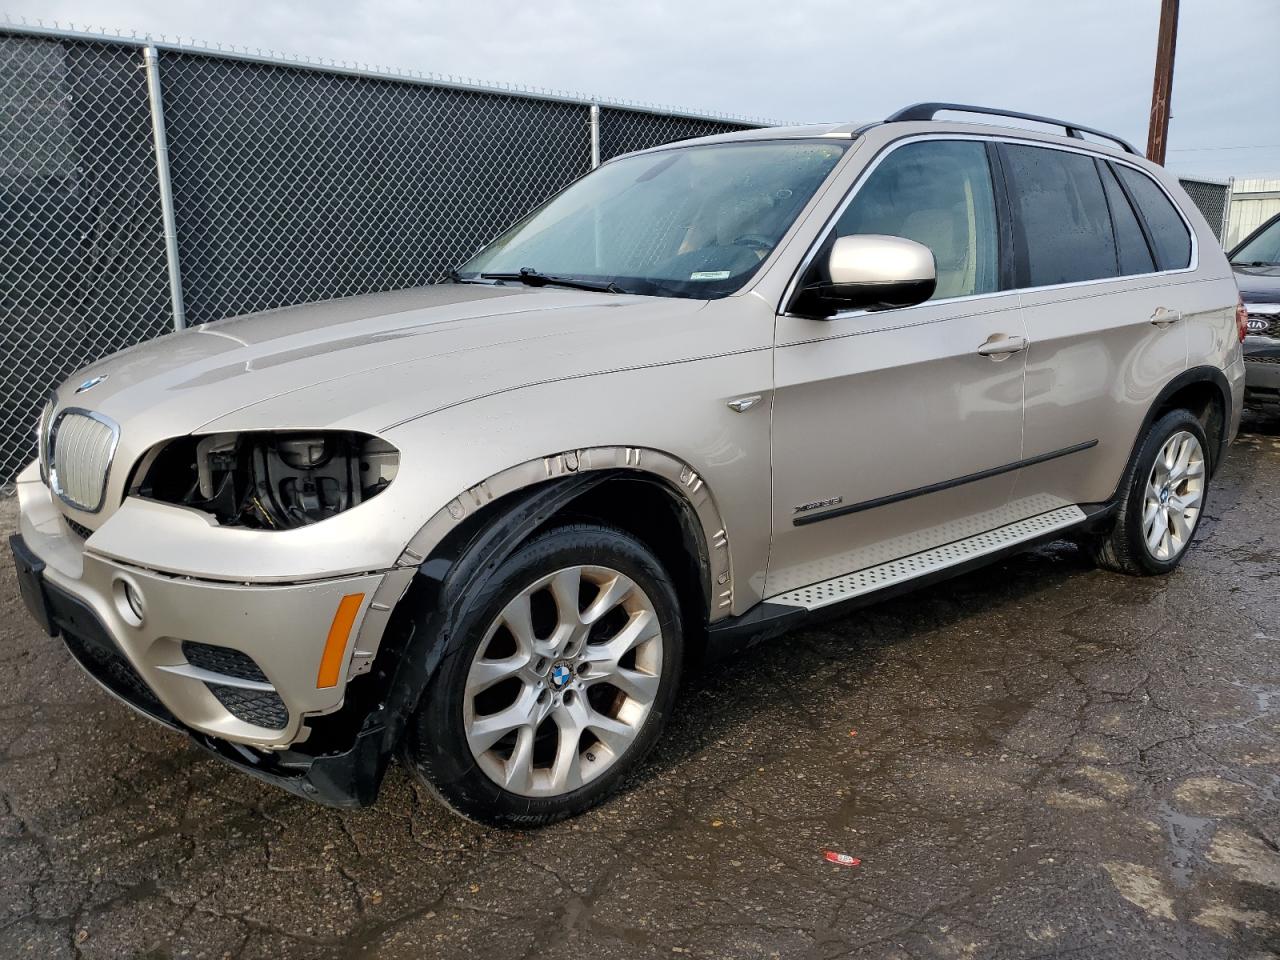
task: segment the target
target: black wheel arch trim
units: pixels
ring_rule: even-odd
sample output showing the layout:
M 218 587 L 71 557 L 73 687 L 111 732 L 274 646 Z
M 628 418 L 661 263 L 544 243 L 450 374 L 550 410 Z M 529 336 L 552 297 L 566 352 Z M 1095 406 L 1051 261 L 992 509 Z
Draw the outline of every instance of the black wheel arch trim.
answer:
M 387 769 L 426 684 L 439 665 L 456 603 L 472 583 L 496 568 L 536 529 L 572 500 L 610 477 L 609 470 L 555 478 L 511 493 L 468 517 L 422 561 L 391 615 L 369 672 L 349 680 L 341 709 L 306 721 L 311 732 L 304 744 L 266 757 L 232 743 L 188 730 L 197 744 L 247 773 L 310 800 L 341 808 L 365 807 L 375 802 Z
M 1216 448 L 1210 451 L 1210 476 L 1215 473 L 1226 455 L 1234 409 L 1230 384 L 1221 369 L 1207 365 L 1200 365 L 1186 370 L 1168 382 L 1149 406 L 1142 422 L 1134 437 L 1125 469 L 1117 480 L 1108 503 L 1117 502 L 1129 467 L 1140 450 L 1144 437 L 1157 418 L 1158 413 L 1172 396 L 1189 386 L 1201 383 L 1212 383 L 1219 391 L 1223 412 L 1223 425 L 1217 440 Z
M 700 564 L 705 580 L 709 572 L 702 529 L 686 500 L 660 478 L 621 469 L 603 469 L 565 475 L 513 491 L 466 517 L 420 562 L 410 584 L 394 608 L 370 672 L 349 682 L 348 704 L 336 714 L 315 719 L 309 748 L 332 738 L 314 736 L 314 728 L 330 726 L 338 743 L 337 754 L 357 769 L 342 778 L 348 790 L 339 790 L 338 805 L 366 805 L 374 801 L 392 754 L 401 746 L 407 726 L 431 677 L 440 667 L 453 624 L 458 620 L 458 607 L 482 580 L 497 570 L 531 535 L 587 493 L 613 479 L 646 480 L 664 488 L 680 513 L 683 528 L 699 543 Z M 350 696 L 355 687 L 363 687 L 364 695 Z M 335 804 L 333 796 L 312 798 Z

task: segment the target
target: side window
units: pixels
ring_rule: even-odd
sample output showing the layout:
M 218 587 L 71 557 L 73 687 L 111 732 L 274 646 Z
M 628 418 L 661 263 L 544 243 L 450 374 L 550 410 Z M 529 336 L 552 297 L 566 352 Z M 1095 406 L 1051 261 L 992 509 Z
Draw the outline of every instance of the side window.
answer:
M 1091 156 L 1048 148 L 1002 144 L 1002 158 L 1009 186 L 1014 217 L 1016 245 L 1018 252 L 1018 285 L 1033 287 L 1113 277 L 1118 275 L 1115 239 L 1101 179 Z
M 1232 264 L 1241 265 L 1273 266 L 1280 265 L 1280 216 L 1273 219 L 1253 233 L 1247 236 L 1245 241 L 1235 249 L 1231 258 Z
M 938 284 L 932 299 L 956 297 L 997 291 L 999 284 L 997 229 L 991 173 L 983 142 L 958 141 L 924 141 L 907 144 L 889 153 L 865 181 L 836 224 L 835 235 L 878 234 L 905 237 L 930 247 L 936 259 Z
M 1155 264 L 1143 230 L 1126 195 L 1116 178 L 1113 168 L 1108 164 L 1103 164 L 1100 168 L 1115 231 L 1120 273 L 1125 276 L 1155 272 Z
M 1189 266 L 1191 253 L 1191 238 L 1185 223 L 1164 192 L 1149 176 L 1132 167 L 1116 164 L 1116 170 L 1138 207 L 1150 233 L 1160 270 L 1180 269 Z

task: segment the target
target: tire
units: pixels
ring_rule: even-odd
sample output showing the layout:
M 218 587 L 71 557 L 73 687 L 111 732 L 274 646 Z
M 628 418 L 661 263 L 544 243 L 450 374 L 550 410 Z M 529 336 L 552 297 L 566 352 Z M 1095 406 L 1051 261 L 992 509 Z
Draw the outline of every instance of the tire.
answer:
M 495 568 L 468 585 L 458 603 L 439 666 L 426 685 L 419 706 L 406 731 L 405 756 L 408 767 L 448 807 L 465 818 L 496 825 L 537 827 L 582 813 L 614 793 L 657 742 L 675 700 L 683 658 L 682 622 L 674 586 L 652 551 L 630 534 L 604 526 L 577 524 L 552 529 L 533 538 Z
M 1206 505 L 1210 475 L 1209 445 L 1198 418 L 1184 408 L 1166 413 L 1148 429 L 1123 481 L 1114 526 L 1094 547 L 1094 558 L 1100 566 L 1130 575 L 1147 576 L 1166 574 L 1177 568 L 1193 539 Z M 1183 449 L 1198 448 L 1198 475 L 1193 459 L 1185 477 L 1167 469 L 1167 456 L 1172 448 Z M 1193 510 L 1181 511 L 1175 507 L 1192 499 L 1196 502 Z M 1166 524 L 1164 534 L 1153 542 L 1162 522 Z M 1182 447 L 1178 445 L 1186 436 L 1195 442 Z M 1181 521 L 1164 519 L 1175 514 L 1181 517 Z M 1157 458 L 1161 461 L 1162 473 L 1157 472 Z M 1153 506 L 1157 509 L 1154 521 L 1151 516 Z M 1164 508 L 1160 506 L 1160 496 L 1164 497 Z

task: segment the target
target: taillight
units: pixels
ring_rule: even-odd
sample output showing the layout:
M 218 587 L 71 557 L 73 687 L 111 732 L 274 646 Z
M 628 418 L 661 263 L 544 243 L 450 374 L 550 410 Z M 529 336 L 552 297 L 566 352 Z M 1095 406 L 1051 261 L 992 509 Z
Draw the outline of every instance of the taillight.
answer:
M 1242 297 L 1239 297 L 1236 311 L 1236 322 L 1239 340 L 1243 343 L 1246 337 L 1248 330 L 1248 314 L 1244 303 Z

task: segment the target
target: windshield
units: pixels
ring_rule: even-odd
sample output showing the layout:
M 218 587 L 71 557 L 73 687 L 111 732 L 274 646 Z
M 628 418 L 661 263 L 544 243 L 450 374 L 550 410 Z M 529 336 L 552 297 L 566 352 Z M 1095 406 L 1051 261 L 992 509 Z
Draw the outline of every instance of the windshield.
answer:
M 723 297 L 739 288 L 759 267 L 842 156 L 845 144 L 807 141 L 770 141 L 690 146 L 620 159 L 609 163 L 575 183 L 498 238 L 457 271 L 458 279 L 474 279 L 492 275 L 515 278 L 524 270 L 550 278 L 573 279 L 637 294 L 707 298 Z
M 1237 249 L 1231 258 L 1231 262 L 1236 265 L 1280 265 L 1280 217 L 1254 237 Z

